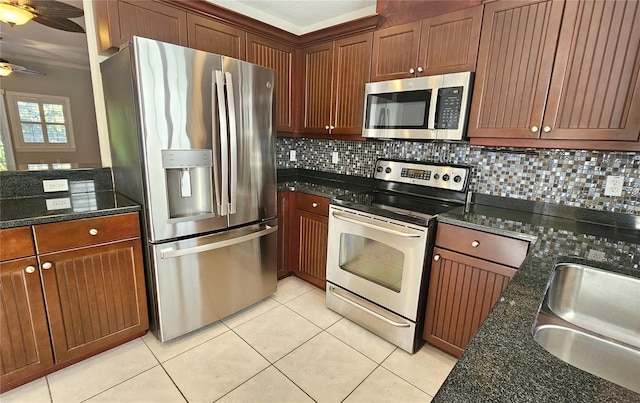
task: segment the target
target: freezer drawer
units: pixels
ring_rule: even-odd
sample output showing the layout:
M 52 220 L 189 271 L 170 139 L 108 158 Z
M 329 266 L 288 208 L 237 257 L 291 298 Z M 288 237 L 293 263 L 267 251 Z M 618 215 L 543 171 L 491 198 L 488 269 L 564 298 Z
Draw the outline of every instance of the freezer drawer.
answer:
M 150 245 L 153 263 L 154 295 L 157 311 L 152 330 L 158 339 L 164 342 L 214 322 L 243 309 L 276 292 L 277 254 L 277 219 L 266 223 L 256 224 L 215 234 L 169 243 Z

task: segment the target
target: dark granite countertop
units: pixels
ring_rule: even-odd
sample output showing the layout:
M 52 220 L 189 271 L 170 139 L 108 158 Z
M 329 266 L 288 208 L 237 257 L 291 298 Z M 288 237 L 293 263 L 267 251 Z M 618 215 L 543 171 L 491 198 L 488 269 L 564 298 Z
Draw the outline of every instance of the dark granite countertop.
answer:
M 277 178 L 278 184 L 278 191 L 293 191 L 305 193 L 328 198 L 331 198 L 351 193 L 366 191 L 372 188 L 377 180 L 366 178 L 331 173 L 302 169 L 279 169 Z
M 434 398 L 432 402 L 640 402 L 640 395 L 622 387 L 574 367 L 549 353 L 533 339 L 532 328 L 552 270 L 557 262 L 578 262 L 640 278 L 640 220 L 636 217 L 615 215 L 608 213 L 583 211 L 579 209 L 556 208 L 528 202 L 521 203 L 500 202 L 493 205 L 507 206 L 514 209 L 497 208 L 490 205 L 473 205 L 468 213 L 459 208 L 439 216 L 437 221 L 535 241 L 527 257 L 512 279 L 493 309 Z M 604 252 L 606 261 L 598 262 L 589 259 L 590 250 Z M 539 214 L 540 209 L 550 209 L 550 215 Z M 614 222 L 618 226 L 604 225 L 603 222 Z
M 0 229 L 15 227 L 47 223 L 102 216 L 139 211 L 140 205 L 113 191 L 102 191 L 79 193 L 66 193 L 60 192 L 47 195 L 6 199 L 0 200 Z M 56 209 L 47 209 L 47 199 L 64 199 L 68 198 L 72 208 Z

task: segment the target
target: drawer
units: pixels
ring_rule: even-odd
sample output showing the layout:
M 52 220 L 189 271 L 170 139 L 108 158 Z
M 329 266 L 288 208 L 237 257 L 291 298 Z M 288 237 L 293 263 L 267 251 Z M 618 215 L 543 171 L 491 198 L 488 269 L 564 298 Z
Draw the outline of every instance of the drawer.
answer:
M 297 208 L 310 212 L 328 217 L 329 209 L 329 199 L 304 193 L 296 193 L 296 204 Z
M 529 242 L 512 238 L 456 226 L 442 223 L 438 223 L 437 227 L 435 244 L 439 247 L 462 253 L 471 256 L 517 268 L 521 265 L 528 252 Z
M 20 227 L 0 230 L 0 259 L 1 261 L 36 255 L 32 236 L 31 227 L 26 226 L 24 227 Z
M 34 226 L 34 233 L 39 254 L 86 246 L 136 237 L 140 237 L 140 226 L 137 212 L 117 215 L 44 224 Z

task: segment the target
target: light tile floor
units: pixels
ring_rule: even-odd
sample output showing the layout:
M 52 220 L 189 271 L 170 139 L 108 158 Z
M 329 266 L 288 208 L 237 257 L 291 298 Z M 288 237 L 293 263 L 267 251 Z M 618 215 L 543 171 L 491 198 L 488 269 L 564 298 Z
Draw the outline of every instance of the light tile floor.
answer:
M 237 314 L 168 343 L 161 343 L 150 334 L 0 395 L 0 402 L 51 402 L 55 403 L 90 402 L 282 402 L 429 402 L 457 361 L 453 358 L 427 345 L 413 355 L 409 354 L 326 308 L 323 292 L 294 277 L 289 277 L 278 282 L 278 292 L 271 297 Z

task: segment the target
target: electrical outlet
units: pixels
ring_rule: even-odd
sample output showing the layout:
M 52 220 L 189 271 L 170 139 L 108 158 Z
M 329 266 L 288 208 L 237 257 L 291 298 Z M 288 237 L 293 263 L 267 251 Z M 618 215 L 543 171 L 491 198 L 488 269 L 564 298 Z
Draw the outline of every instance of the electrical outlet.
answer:
M 623 180 L 623 176 L 607 176 L 606 181 L 604 193 L 605 196 L 621 196 L 622 194 Z
M 51 192 L 68 191 L 69 189 L 68 180 L 66 179 L 59 179 L 57 180 L 43 180 L 43 186 L 44 192 Z
M 337 151 L 333 151 L 335 152 L 332 152 L 332 163 L 337 164 L 339 161 L 339 155 Z
M 588 254 L 587 258 L 591 260 L 598 261 L 600 262 L 605 261 L 605 254 L 604 252 L 591 249 Z
M 297 161 L 296 156 L 296 150 L 290 150 L 290 155 L 289 157 L 290 161 Z
M 70 209 L 71 207 L 71 202 L 70 198 L 56 198 L 54 199 L 46 199 L 46 204 L 47 210 L 53 210 Z

